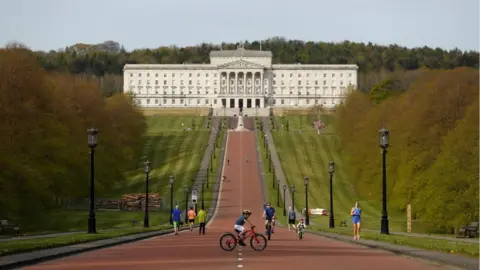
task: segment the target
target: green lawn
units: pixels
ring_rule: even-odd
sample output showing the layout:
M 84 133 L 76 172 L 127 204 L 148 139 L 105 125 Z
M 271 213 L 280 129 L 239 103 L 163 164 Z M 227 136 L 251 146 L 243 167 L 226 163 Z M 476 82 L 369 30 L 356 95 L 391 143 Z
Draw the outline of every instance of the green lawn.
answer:
M 43 213 L 46 217 L 34 224 L 26 224 L 21 226 L 21 231 L 27 234 L 50 233 L 60 232 L 87 231 L 88 211 L 82 210 L 83 211 L 54 211 Z M 132 227 L 132 220 L 135 220 L 143 224 L 144 216 L 144 212 L 142 211 L 135 212 L 121 211 L 96 211 L 96 226 L 98 230 L 106 230 Z M 149 221 L 151 226 L 165 224 L 169 218 L 168 213 L 155 211 L 156 212 L 150 212 Z
M 381 202 L 366 201 L 357 194 L 352 183 L 349 178 L 341 156 L 339 152 L 339 141 L 333 130 L 332 125 L 335 120 L 332 116 L 324 115 L 320 117 L 327 126 L 319 136 L 311 123 L 313 119 L 306 115 L 297 116 L 289 115 L 286 116 L 277 116 L 276 120 L 279 125 L 283 124 L 284 128 L 272 132 L 279 157 L 288 183 L 296 186 L 295 204 L 298 209 L 305 209 L 305 188 L 303 182 L 305 176 L 310 177 L 309 192 L 309 208 L 322 208 L 329 209 L 329 184 L 328 163 L 333 160 L 336 164 L 333 182 L 334 210 L 336 224 L 343 220 L 350 220 L 349 212 L 355 201 L 359 200 L 362 210 L 362 228 L 378 229 L 380 225 Z M 398 213 L 389 213 L 391 231 L 405 231 L 406 225 L 406 216 L 404 220 Z M 323 216 L 319 217 L 312 217 L 312 221 L 317 224 L 328 224 L 328 217 Z M 285 128 L 287 119 L 289 123 L 290 133 Z
M 162 230 L 171 229 L 171 225 L 156 225 L 158 226 L 153 226 L 147 229 L 139 226 L 136 227 L 110 231 L 100 232 L 96 234 L 89 234 L 85 233 L 45 238 L 35 239 L 15 240 L 17 241 L 0 242 L 0 256 L 11 254 L 58 247 L 63 246 L 88 242 L 105 239 L 118 237 L 132 234 Z
M 378 233 L 368 232 L 361 232 L 361 238 L 371 240 L 392 243 L 390 244 L 404 245 L 416 248 L 439 251 L 443 252 L 470 256 L 478 258 L 479 254 L 479 247 L 478 243 L 472 243 L 460 241 L 456 241 L 455 239 L 437 239 L 418 237 L 413 237 L 397 235 L 383 235 Z M 340 228 L 330 229 L 313 226 L 308 229 L 338 234 L 352 236 L 352 229 Z
M 155 193 L 159 193 L 165 199 L 163 203 L 165 211 L 169 211 L 170 207 L 170 195 L 169 178 L 172 174 L 175 178 L 174 187 L 174 203 L 178 201 L 183 204 L 185 200 L 184 189 L 185 184 L 191 187 L 198 173 L 208 140 L 210 134 L 210 130 L 205 129 L 206 117 L 196 117 L 194 121 L 192 116 L 151 116 L 147 118 L 148 130 L 147 135 L 148 137 L 145 149 L 145 154 L 151 162 L 152 170 L 150 174 L 149 187 L 150 192 Z M 112 196 L 120 196 L 125 193 L 142 193 L 145 189 L 145 176 L 140 162 L 138 171 L 128 172 L 128 180 L 120 185 L 112 189 Z M 190 128 L 193 120 L 197 125 L 198 129 L 185 132 L 182 128 L 182 123 Z

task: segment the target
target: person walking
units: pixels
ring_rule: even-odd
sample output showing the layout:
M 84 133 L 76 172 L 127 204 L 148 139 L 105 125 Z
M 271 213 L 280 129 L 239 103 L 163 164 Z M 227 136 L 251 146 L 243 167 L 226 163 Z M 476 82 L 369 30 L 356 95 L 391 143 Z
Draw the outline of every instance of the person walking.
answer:
M 176 235 L 178 235 L 181 218 L 181 212 L 178 205 L 176 205 L 176 206 L 172 213 L 172 217 L 175 234 Z
M 193 227 L 195 219 L 195 215 L 196 216 L 193 206 L 192 208 L 191 206 L 187 214 L 188 216 L 188 220 L 190 228 L 190 231 L 193 231 Z
M 360 232 L 360 220 L 361 210 L 359 207 L 359 202 L 357 201 L 356 200 L 355 205 L 351 210 L 351 211 L 350 215 L 352 216 L 353 230 L 354 236 L 354 240 L 359 240 L 360 236 L 359 234 Z
M 296 228 L 296 223 L 295 225 L 296 219 L 296 214 L 294 210 L 293 211 L 291 206 L 289 206 L 288 217 L 288 230 L 290 231 L 292 226 L 295 230 Z
M 199 234 L 201 234 L 205 235 L 206 218 L 207 214 L 205 210 L 202 208 L 198 211 L 197 216 L 197 221 L 199 224 Z

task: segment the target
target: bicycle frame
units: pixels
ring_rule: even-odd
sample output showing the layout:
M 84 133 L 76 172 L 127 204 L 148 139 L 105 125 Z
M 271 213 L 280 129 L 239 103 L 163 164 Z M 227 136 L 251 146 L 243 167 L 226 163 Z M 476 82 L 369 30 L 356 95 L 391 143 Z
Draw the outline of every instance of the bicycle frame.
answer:
M 254 228 L 245 231 L 244 236 L 245 234 L 244 239 L 249 239 L 247 238 L 253 237 L 257 243 L 259 242 L 256 236 L 256 233 Z M 239 233 L 237 233 L 237 238 L 236 236 L 234 240 L 228 240 L 227 242 L 228 244 L 232 243 L 232 241 L 238 242 L 239 238 Z

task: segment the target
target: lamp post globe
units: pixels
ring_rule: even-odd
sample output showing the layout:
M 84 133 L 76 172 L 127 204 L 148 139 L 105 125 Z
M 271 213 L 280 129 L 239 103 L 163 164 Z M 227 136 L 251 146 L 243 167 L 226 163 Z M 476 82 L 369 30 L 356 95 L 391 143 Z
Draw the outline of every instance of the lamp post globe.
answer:
M 97 146 L 98 134 L 98 129 L 94 128 L 90 128 L 87 130 L 88 136 L 88 146 L 91 148 L 95 148 Z
M 90 202 L 88 222 L 88 233 L 96 233 L 96 227 L 95 206 L 95 186 L 94 184 L 95 168 L 94 164 L 95 148 L 98 142 L 98 129 L 94 128 L 87 129 L 88 137 L 88 145 L 90 149 Z
M 169 178 L 170 192 L 170 224 L 173 224 L 173 216 L 172 218 L 173 210 L 173 191 L 174 181 L 174 177 L 172 174 Z
M 144 163 L 145 181 L 146 179 L 145 205 L 144 225 L 145 228 L 149 228 L 149 184 L 149 174 L 151 170 L 150 165 L 150 161 L 146 160 Z
M 383 128 L 379 131 L 379 139 L 380 147 L 384 149 L 388 148 L 389 146 L 389 131 L 387 129 Z
M 335 164 L 332 160 L 330 163 L 329 161 L 329 166 L 328 170 L 330 174 L 333 174 L 334 173 L 335 165 Z
M 383 186 L 382 191 L 383 195 L 382 206 L 381 229 L 381 234 L 389 234 L 389 229 L 387 207 L 387 200 L 386 177 L 387 179 L 386 172 L 386 159 L 387 149 L 389 146 L 389 131 L 383 127 L 379 132 L 379 144 L 382 149 L 382 182 Z
M 335 163 L 332 161 L 328 163 L 329 178 L 330 198 L 330 207 L 329 224 L 329 228 L 335 228 L 334 217 L 333 195 L 333 176 L 335 167 Z
M 286 193 L 287 185 L 285 184 L 284 183 L 282 187 L 283 189 L 283 215 L 286 216 Z
M 304 178 L 305 192 L 305 204 L 306 202 L 305 215 L 306 218 L 305 223 L 307 225 L 309 225 L 309 215 L 308 198 L 308 190 L 309 178 L 305 176 Z

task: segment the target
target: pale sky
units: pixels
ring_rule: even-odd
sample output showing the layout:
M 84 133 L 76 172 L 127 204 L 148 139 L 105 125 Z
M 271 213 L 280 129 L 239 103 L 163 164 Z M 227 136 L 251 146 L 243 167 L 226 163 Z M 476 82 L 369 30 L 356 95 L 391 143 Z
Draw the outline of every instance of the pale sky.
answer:
M 179 0 L 175 1 L 149 0 L 0 0 L 0 47 L 11 41 L 18 41 L 35 50 L 46 50 L 63 48 L 79 42 L 93 44 L 109 40 L 117 41 L 128 50 L 143 48 L 155 48 L 166 45 L 195 45 L 203 42 L 212 43 L 261 40 L 276 36 L 307 41 L 339 42 L 346 40 L 357 42 L 370 42 L 386 45 L 395 43 L 409 47 L 439 47 L 444 49 L 479 50 L 479 0 L 237 0 Z

